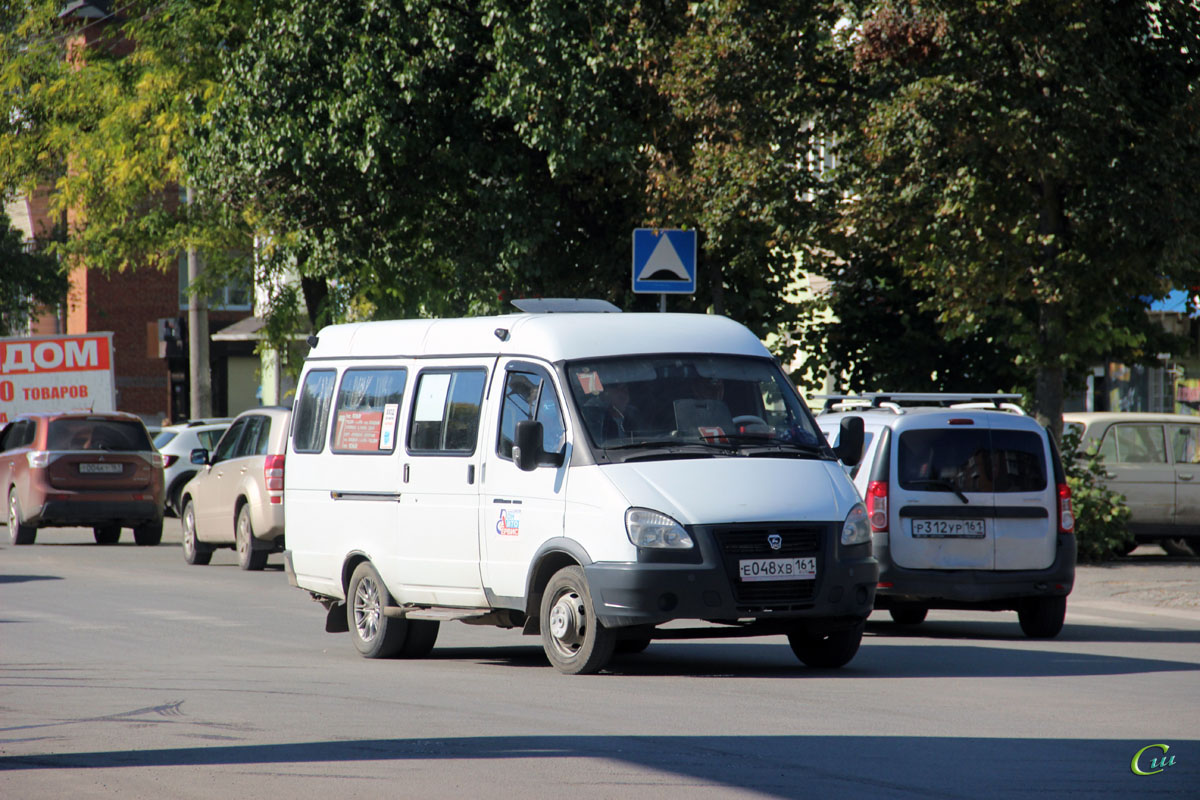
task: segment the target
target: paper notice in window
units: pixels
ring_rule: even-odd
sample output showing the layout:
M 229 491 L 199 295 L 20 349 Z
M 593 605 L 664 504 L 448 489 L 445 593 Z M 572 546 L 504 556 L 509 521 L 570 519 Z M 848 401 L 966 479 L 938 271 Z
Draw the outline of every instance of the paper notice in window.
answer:
M 390 450 L 394 448 L 394 441 L 396 422 L 398 411 L 398 404 L 386 404 L 384 408 L 382 427 L 379 438 L 378 449 L 383 450 Z
M 376 411 L 342 411 L 338 413 L 334 441 L 334 449 L 359 451 L 376 449 L 381 438 L 381 430 L 384 414 Z
M 426 374 L 421 377 L 414 415 L 414 421 L 418 422 L 441 421 L 444 413 L 451 375 L 447 374 Z

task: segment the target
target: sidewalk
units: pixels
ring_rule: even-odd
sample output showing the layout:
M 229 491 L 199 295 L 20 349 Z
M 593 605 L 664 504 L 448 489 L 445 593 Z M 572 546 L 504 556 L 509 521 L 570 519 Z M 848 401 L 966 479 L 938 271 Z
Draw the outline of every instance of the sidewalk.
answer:
M 1137 606 L 1149 606 L 1190 611 L 1200 615 L 1200 560 L 1169 557 L 1157 545 L 1141 545 L 1129 556 L 1101 565 L 1078 565 L 1076 572 L 1076 581 L 1071 597 L 1080 600 L 1110 600 Z

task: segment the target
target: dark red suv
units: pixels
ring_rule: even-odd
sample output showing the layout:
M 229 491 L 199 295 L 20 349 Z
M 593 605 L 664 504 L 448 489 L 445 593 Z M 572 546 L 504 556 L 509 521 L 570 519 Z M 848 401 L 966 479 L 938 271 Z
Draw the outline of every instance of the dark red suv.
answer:
M 122 527 L 132 527 L 137 545 L 157 545 L 161 541 L 164 497 L 163 459 L 153 446 L 144 423 L 134 415 L 117 412 L 104 413 L 55 411 L 22 414 L 0 429 L 0 489 L 7 500 L 7 523 L 12 544 L 33 544 L 38 527 L 92 527 L 97 544 L 116 544 Z

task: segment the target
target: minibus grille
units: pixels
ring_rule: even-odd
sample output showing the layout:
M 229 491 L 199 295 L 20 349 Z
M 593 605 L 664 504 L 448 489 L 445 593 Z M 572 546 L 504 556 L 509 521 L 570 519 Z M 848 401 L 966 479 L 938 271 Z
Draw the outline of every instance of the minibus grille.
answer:
M 793 526 L 789 527 L 763 525 L 718 527 L 713 531 L 738 608 L 745 611 L 766 610 L 782 611 L 812 607 L 818 583 L 823 572 L 822 546 L 830 525 Z M 743 559 L 787 558 L 788 557 L 817 557 L 817 580 L 743 581 L 738 578 L 738 562 Z M 772 536 L 779 536 L 779 549 L 771 548 Z

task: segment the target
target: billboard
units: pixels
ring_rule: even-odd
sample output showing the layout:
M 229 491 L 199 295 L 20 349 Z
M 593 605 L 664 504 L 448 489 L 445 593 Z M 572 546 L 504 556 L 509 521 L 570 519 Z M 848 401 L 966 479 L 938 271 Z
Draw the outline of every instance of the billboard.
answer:
M 115 389 L 111 331 L 76 335 L 62 335 L 10 338 L 0 338 L 0 425 L 10 420 L 16 415 L 28 411 L 85 409 L 96 411 L 115 411 Z

